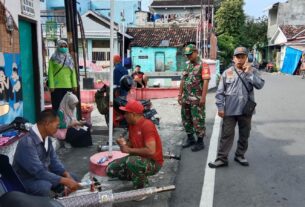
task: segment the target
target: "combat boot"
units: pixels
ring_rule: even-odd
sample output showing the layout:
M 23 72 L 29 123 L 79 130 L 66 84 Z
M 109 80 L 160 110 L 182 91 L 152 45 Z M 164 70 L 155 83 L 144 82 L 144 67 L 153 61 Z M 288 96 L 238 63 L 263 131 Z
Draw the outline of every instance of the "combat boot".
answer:
M 191 149 L 193 152 L 196 152 L 204 149 L 205 145 L 204 146 L 203 138 L 202 137 L 198 137 L 198 139 L 196 143 Z
M 194 134 L 187 134 L 188 137 L 186 141 L 182 146 L 183 148 L 187 148 L 195 144 L 195 139 L 193 135 Z

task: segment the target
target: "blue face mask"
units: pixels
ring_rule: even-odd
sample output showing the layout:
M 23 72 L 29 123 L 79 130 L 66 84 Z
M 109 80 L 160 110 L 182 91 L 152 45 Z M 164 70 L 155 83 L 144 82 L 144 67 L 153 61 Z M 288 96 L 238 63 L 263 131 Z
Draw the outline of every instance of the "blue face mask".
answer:
M 59 48 L 59 52 L 65 54 L 68 52 L 68 48 Z

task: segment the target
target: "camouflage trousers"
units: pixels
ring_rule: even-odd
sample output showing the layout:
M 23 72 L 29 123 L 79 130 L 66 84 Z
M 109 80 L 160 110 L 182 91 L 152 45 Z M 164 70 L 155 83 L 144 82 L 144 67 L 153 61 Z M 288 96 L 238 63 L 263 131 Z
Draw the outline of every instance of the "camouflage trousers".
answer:
M 125 157 L 114 160 L 108 164 L 108 166 L 106 170 L 107 175 L 112 178 L 116 177 L 120 179 L 121 180 L 127 180 L 132 181 L 133 185 L 136 189 L 143 188 L 147 186 L 148 186 L 148 180 L 147 176 L 150 176 L 156 174 L 161 168 L 161 166 L 153 160 L 148 158 L 144 158 L 140 156 L 136 156 L 130 155 Z
M 205 119 L 206 115 L 205 110 L 205 106 L 201 107 L 197 105 L 183 103 L 181 110 L 182 123 L 184 127 L 187 134 L 192 134 L 196 133 L 197 137 L 202 137 L 202 139 L 205 135 Z

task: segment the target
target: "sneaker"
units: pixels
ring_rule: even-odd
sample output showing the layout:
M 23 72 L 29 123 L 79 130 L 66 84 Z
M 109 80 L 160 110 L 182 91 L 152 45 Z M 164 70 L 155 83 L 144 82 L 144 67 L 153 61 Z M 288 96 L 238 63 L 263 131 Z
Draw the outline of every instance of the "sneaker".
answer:
M 224 161 L 220 159 L 217 159 L 213 162 L 208 163 L 208 166 L 211 168 L 215 168 L 224 167 L 228 166 L 228 161 Z
M 204 142 L 198 142 L 190 149 L 194 152 L 196 152 L 204 149 L 205 145 L 204 147 Z
M 242 156 L 237 156 L 233 159 L 241 165 L 244 166 L 249 166 L 249 162 Z

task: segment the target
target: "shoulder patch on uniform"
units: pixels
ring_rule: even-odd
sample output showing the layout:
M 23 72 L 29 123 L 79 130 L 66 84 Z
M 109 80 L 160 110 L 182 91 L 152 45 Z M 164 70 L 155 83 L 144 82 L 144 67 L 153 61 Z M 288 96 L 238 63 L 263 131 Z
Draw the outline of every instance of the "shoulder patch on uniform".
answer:
M 202 78 L 205 79 L 210 79 L 210 70 L 208 64 L 204 63 L 202 63 Z

